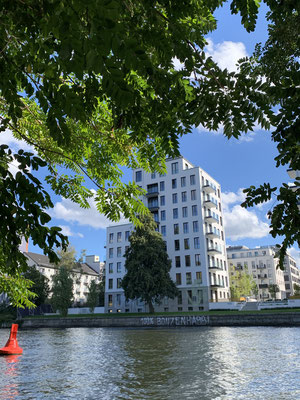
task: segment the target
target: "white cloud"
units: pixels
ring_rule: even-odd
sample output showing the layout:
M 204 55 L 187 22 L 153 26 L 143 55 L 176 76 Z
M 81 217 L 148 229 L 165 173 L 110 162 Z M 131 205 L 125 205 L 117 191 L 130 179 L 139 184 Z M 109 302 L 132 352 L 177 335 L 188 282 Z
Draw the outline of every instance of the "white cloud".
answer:
M 208 44 L 205 49 L 206 54 L 212 57 L 213 60 L 223 69 L 227 68 L 230 71 L 237 71 L 237 67 L 236 64 L 238 60 L 247 56 L 248 55 L 244 43 L 240 42 L 224 41 L 220 43 L 215 44 L 212 40 L 208 38 L 207 40 Z
M 71 200 L 63 198 L 61 201 L 56 203 L 50 213 L 53 218 L 61 219 L 62 220 L 84 226 L 89 226 L 93 228 L 100 229 L 104 229 L 109 226 L 114 223 L 111 221 L 102 214 L 100 214 L 96 207 L 96 204 L 93 198 L 89 199 L 90 208 L 88 209 L 81 208 L 78 204 L 71 201 Z M 125 223 L 129 221 L 122 219 L 117 223 Z
M 72 231 L 70 227 L 66 225 L 59 225 L 59 226 L 62 230 L 62 232 L 61 233 L 67 236 L 72 237 L 78 237 L 82 238 L 85 236 L 82 233 L 78 232 L 77 233 Z
M 224 221 L 226 237 L 234 241 L 246 238 L 261 238 L 267 236 L 269 233 L 269 225 L 258 218 L 254 210 L 250 211 L 241 207 L 239 203 L 243 202 L 245 195 L 241 187 L 236 193 L 232 192 L 223 193 L 222 198 Z
M 0 145 L 6 144 L 16 150 L 23 149 L 24 151 L 28 151 L 36 153 L 33 147 L 27 143 L 23 140 L 19 140 L 14 137 L 12 131 L 8 129 L 3 132 L 0 132 Z

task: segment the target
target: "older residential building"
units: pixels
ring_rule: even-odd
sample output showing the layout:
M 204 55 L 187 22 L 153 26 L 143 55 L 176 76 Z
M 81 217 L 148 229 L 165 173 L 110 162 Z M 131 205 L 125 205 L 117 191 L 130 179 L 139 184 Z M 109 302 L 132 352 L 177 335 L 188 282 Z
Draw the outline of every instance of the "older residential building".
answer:
M 248 268 L 249 273 L 251 273 L 258 287 L 258 300 L 266 300 L 271 298 L 271 296 L 268 289 L 270 284 L 277 284 L 280 290 L 277 294 L 277 299 L 284 299 L 293 294 L 292 286 L 292 282 L 298 283 L 296 281 L 299 277 L 299 271 L 293 258 L 289 255 L 286 256 L 285 263 L 285 272 L 278 268 L 279 259 L 276 256 L 276 250 L 274 246 L 263 246 L 252 248 L 251 249 L 245 246 L 228 246 L 227 251 L 228 263 L 229 267 L 233 266 L 240 269 Z
M 99 273 L 94 270 L 87 262 L 83 263 L 77 262 L 72 272 L 74 283 L 73 291 L 74 295 L 74 303 L 84 304 L 87 300 L 88 288 L 92 280 L 96 280 L 97 284 L 100 280 Z M 49 285 L 52 289 L 52 277 L 56 272 L 58 267 L 51 263 L 50 262 L 47 256 L 31 252 L 26 252 L 23 254 L 27 257 L 29 266 L 35 266 L 39 272 L 40 272 L 49 279 Z M 89 256 L 92 257 L 98 257 L 96 256 Z
M 141 199 L 150 210 L 157 224 L 157 229 L 161 234 L 166 244 L 168 254 L 172 262 L 170 276 L 176 283 L 180 292 L 179 297 L 174 300 L 166 298 L 160 306 L 155 306 L 155 310 L 168 311 L 183 311 L 208 309 L 208 302 L 229 300 L 229 286 L 225 240 L 221 199 L 221 189 L 219 183 L 203 170 L 195 166 L 182 157 L 166 160 L 167 173 L 163 175 L 148 173 L 143 170 L 139 169 L 133 171 L 133 180 L 145 190 L 147 194 Z M 106 312 L 131 312 L 146 311 L 145 305 L 137 300 L 126 303 L 121 286 L 121 280 L 125 273 L 124 262 L 125 264 L 124 252 L 129 243 L 129 236 L 133 228 L 131 224 L 110 226 L 107 230 L 106 253 Z

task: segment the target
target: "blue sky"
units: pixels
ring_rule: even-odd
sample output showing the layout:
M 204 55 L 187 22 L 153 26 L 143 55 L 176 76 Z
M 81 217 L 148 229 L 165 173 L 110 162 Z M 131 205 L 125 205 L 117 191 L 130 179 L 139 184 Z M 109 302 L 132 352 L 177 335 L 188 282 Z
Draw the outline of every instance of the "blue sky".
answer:
M 180 139 L 180 148 L 181 154 L 194 164 L 204 169 L 220 183 L 223 191 L 223 204 L 225 224 L 226 241 L 228 245 L 245 245 L 249 247 L 279 243 L 281 238 L 273 239 L 268 233 L 268 220 L 266 216 L 267 211 L 273 206 L 274 202 L 248 210 L 242 209 L 239 205 L 243 199 L 242 189 L 250 186 L 270 182 L 274 187 L 290 180 L 284 167 L 276 168 L 274 158 L 276 154 L 275 144 L 271 140 L 271 133 L 257 129 L 252 133 L 243 136 L 238 140 L 234 139 L 228 140 L 223 136 L 221 131 L 216 133 L 206 132 L 199 127 L 194 129 L 193 133 Z M 209 35 L 207 51 L 221 67 L 235 69 L 235 63 L 239 58 L 252 54 L 256 42 L 264 42 L 267 37 L 266 6 L 262 5 L 255 32 L 249 34 L 240 24 L 241 16 L 231 16 L 228 3 L 217 11 L 218 29 Z M 87 253 L 99 255 L 101 260 L 105 260 L 105 228 L 109 223 L 103 216 L 99 215 L 94 207 L 87 211 L 80 209 L 69 201 L 53 196 L 55 207 L 52 212 L 53 224 L 63 227 L 65 233 L 69 234 L 70 241 L 79 254 L 81 249 L 86 249 Z M 5 142 L 18 146 L 10 134 L 1 134 L 0 142 Z M 293 248 L 290 253 L 299 260 L 299 248 Z M 124 177 L 125 181 L 131 179 L 131 172 L 129 170 Z M 30 244 L 29 250 L 39 252 L 41 251 Z

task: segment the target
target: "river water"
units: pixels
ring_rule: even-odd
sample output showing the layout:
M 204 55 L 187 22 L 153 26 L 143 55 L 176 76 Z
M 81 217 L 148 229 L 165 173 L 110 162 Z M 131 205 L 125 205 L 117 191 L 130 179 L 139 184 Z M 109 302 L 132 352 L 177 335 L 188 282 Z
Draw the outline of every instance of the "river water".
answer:
M 22 356 L 0 357 L 0 400 L 25 399 L 102 399 L 151 399 L 155 400 L 174 399 L 230 399 L 261 400 L 300 399 L 300 328 L 272 328 L 268 327 L 226 328 L 193 327 L 185 328 L 161 329 L 157 328 L 139 329 L 95 328 L 50 329 L 19 331 L 17 340 L 24 351 Z M 0 332 L 0 347 L 4 347 L 10 332 L 3 328 Z

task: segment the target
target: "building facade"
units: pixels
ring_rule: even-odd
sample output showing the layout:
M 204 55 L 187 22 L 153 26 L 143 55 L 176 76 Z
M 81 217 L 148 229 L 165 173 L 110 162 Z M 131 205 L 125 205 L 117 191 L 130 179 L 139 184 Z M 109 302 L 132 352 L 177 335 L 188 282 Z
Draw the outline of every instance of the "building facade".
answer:
M 229 268 L 234 267 L 238 269 L 243 269 L 247 268 L 249 273 L 253 276 L 258 288 L 258 300 L 265 300 L 272 299 L 268 289 L 270 284 L 277 284 L 280 290 L 280 291 L 276 296 L 277 299 L 284 299 L 293 294 L 292 283 L 297 283 L 297 278 L 299 281 L 299 271 L 293 258 L 288 254 L 285 259 L 285 271 L 281 270 L 278 266 L 279 260 L 276 256 L 276 250 L 274 246 L 262 246 L 251 249 L 245 246 L 231 246 L 227 248 L 228 264 Z
M 174 300 L 165 298 L 160 306 L 155 305 L 155 309 L 159 311 L 186 311 L 208 309 L 208 301 L 224 301 L 229 299 L 229 284 L 221 198 L 221 189 L 219 184 L 202 169 L 193 165 L 182 157 L 166 160 L 167 174 L 148 173 L 143 170 L 139 169 L 133 171 L 133 180 L 147 192 L 142 198 L 143 203 L 148 207 L 152 214 L 165 243 L 169 257 L 173 261 L 170 275 L 180 291 L 180 295 Z M 125 273 L 125 261 L 124 254 L 129 242 L 130 233 L 134 227 L 130 224 L 112 226 L 107 229 L 106 250 L 106 293 L 105 306 L 107 312 L 138 312 L 147 311 L 144 304 L 138 301 L 132 301 L 126 302 L 121 287 L 121 280 Z
M 86 303 L 90 283 L 93 279 L 98 283 L 100 282 L 100 278 L 99 273 L 86 263 L 81 263 L 78 262 L 72 271 L 72 275 L 74 283 L 73 288 L 73 302 L 76 304 L 82 304 Z M 50 262 L 47 256 L 31 252 L 25 252 L 24 254 L 28 260 L 27 262 L 29 266 L 33 266 L 48 279 L 49 286 L 52 290 L 53 283 L 52 278 L 57 271 L 57 266 L 51 263 Z

